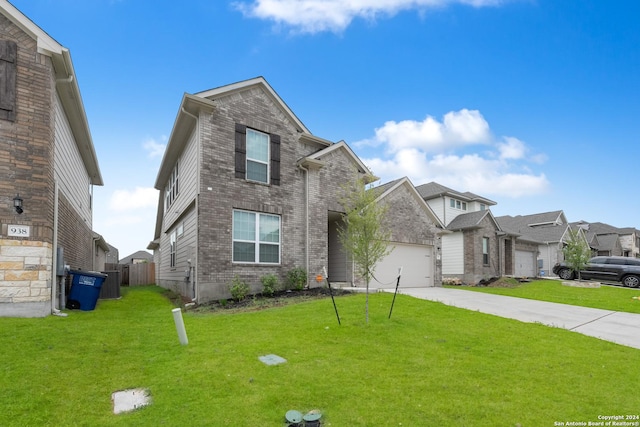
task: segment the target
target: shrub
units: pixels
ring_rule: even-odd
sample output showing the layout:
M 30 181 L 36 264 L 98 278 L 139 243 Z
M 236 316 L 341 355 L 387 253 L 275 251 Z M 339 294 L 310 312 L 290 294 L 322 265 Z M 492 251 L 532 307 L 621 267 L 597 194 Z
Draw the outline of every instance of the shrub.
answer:
M 241 301 L 245 299 L 249 292 L 249 286 L 236 275 L 229 286 L 229 290 L 233 299 L 237 301 Z
M 279 287 L 279 283 L 278 278 L 275 274 L 268 274 L 261 277 L 261 282 L 263 286 L 263 294 L 267 296 L 273 296 L 276 291 L 277 291 Z
M 304 289 L 307 283 L 307 273 L 305 269 L 300 267 L 296 267 L 291 270 L 287 273 L 287 280 L 289 289 L 300 290 Z

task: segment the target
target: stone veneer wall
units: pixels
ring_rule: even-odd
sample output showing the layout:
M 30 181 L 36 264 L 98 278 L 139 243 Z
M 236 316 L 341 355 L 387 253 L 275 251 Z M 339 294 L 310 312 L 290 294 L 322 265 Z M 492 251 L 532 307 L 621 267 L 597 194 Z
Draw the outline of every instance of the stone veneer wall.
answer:
M 45 316 L 51 312 L 50 303 L 51 298 L 52 250 L 50 243 L 26 240 L 18 240 L 0 239 L 0 315 L 7 316 L 18 316 L 22 317 Z

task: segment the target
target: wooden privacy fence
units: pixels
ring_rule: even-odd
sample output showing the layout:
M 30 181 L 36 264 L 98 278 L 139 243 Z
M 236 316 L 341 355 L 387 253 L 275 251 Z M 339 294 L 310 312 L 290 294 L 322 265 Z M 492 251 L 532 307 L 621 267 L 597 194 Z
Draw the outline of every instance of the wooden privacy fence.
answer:
M 120 272 L 120 285 L 125 286 L 131 286 L 151 284 L 155 284 L 155 263 L 141 263 L 139 264 L 105 264 L 105 270 L 116 270 Z

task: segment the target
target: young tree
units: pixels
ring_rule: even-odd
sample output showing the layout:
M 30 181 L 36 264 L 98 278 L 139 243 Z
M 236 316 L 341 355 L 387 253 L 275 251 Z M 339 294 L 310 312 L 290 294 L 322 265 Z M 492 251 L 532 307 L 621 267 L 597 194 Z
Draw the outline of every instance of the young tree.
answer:
M 391 235 L 390 231 L 385 227 L 385 218 L 388 210 L 388 206 L 377 202 L 378 192 L 372 188 L 367 188 L 364 178 L 358 177 L 343 187 L 343 194 L 340 200 L 345 210 L 343 225 L 338 228 L 339 239 L 345 250 L 351 258 L 355 265 L 357 273 L 364 279 L 366 287 L 365 317 L 368 324 L 369 318 L 368 304 L 369 300 L 369 284 L 376 264 L 389 253 L 388 245 Z
M 576 272 L 578 276 L 578 280 L 581 280 L 581 276 L 580 272 L 587 264 L 591 257 L 591 251 L 587 243 L 581 236 L 579 230 L 573 230 L 569 229 L 569 238 L 563 248 L 563 252 L 566 264 Z

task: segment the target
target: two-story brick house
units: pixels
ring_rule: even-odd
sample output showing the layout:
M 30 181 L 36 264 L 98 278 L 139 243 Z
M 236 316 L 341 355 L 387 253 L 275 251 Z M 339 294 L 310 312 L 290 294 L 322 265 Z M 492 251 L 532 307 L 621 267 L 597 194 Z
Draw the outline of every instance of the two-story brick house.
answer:
M 355 283 L 357 279 L 336 237 L 343 210 L 338 200 L 344 184 L 359 175 L 374 179 L 364 164 L 343 141 L 334 143 L 313 135 L 261 76 L 192 95 L 184 94 L 155 184 L 160 193 L 155 235 L 148 249 L 154 249 L 157 284 L 173 289 L 200 302 L 229 297 L 228 285 L 235 276 L 250 284 L 252 293 L 261 291 L 260 277 L 273 272 L 283 281 L 288 271 L 299 266 L 307 271 L 309 286 L 316 285 L 314 278 L 326 268 L 332 281 Z M 396 232 L 399 241 L 419 248 L 436 246 L 438 227 L 422 206 L 414 211 L 427 226 L 420 233 Z M 416 201 L 408 190 L 402 197 L 408 205 Z M 403 227 L 405 223 L 396 222 L 395 227 Z
M 63 253 L 65 263 L 72 267 L 90 270 L 94 267 L 97 240 L 92 231 L 92 187 L 103 184 L 70 53 L 7 1 L 0 1 L 0 316 L 43 316 L 57 311 L 57 292 L 59 279 L 55 267 Z M 23 204 L 19 209 L 14 204 Z

